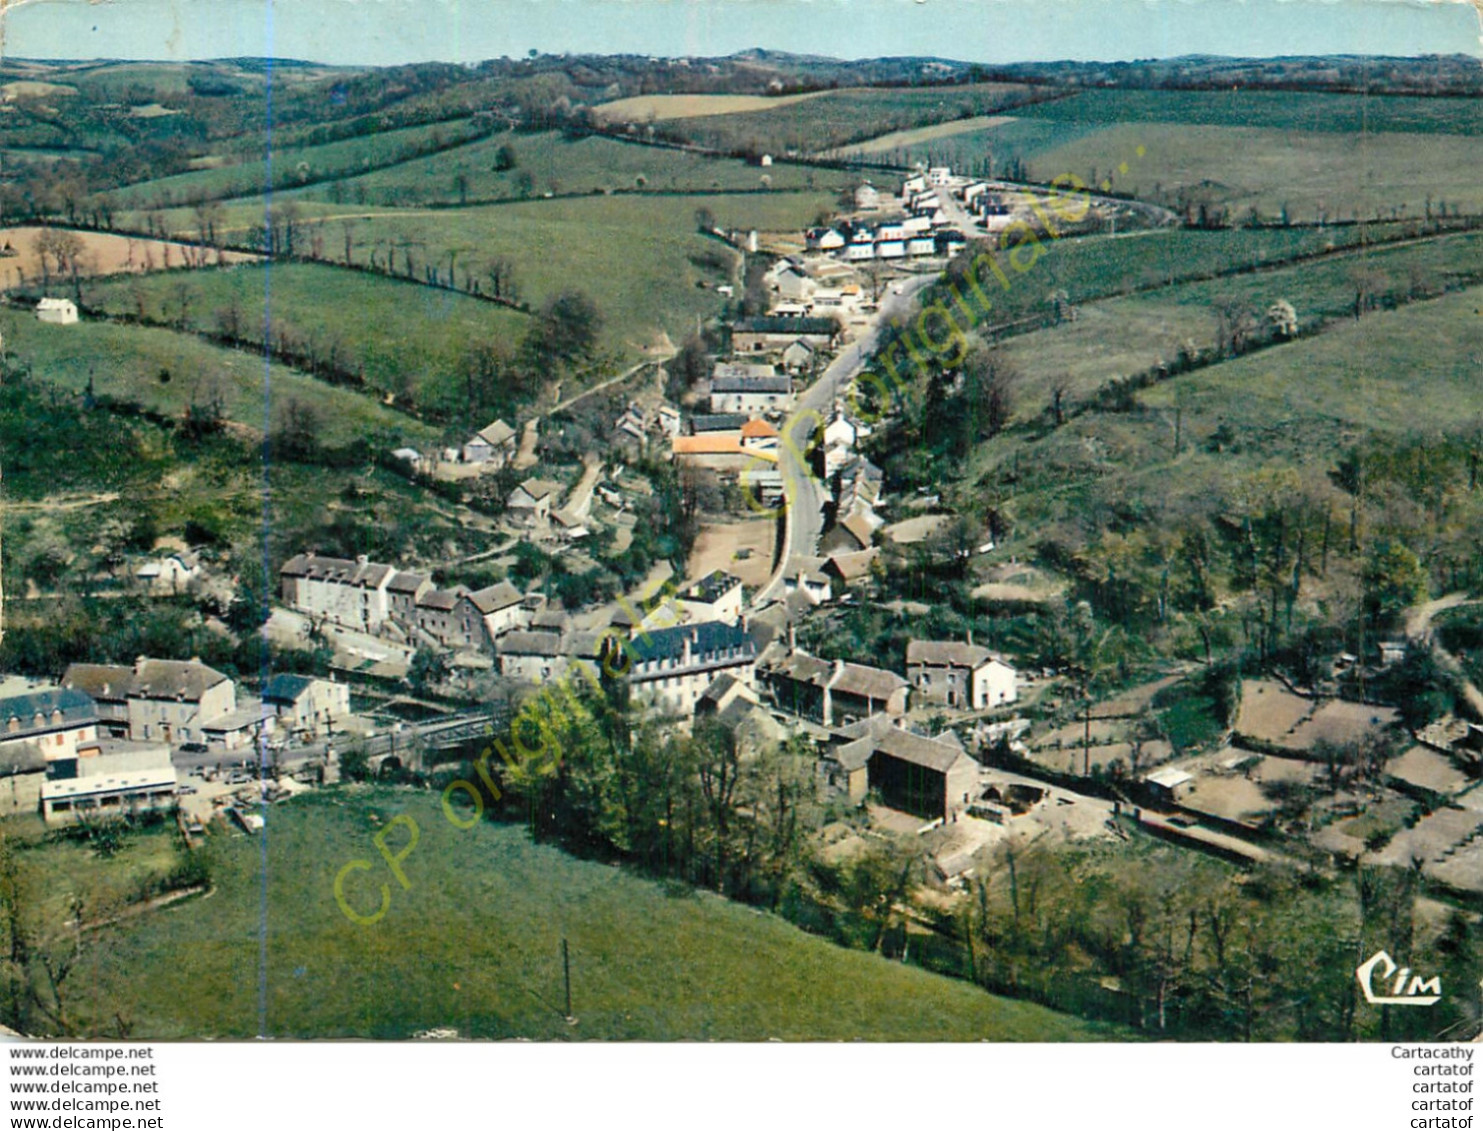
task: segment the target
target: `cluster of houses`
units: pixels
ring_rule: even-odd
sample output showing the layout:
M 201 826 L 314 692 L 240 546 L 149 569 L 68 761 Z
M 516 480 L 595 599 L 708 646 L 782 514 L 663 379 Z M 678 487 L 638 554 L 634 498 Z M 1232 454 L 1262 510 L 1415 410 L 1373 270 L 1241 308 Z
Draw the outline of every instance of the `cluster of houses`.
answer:
M 804 233 L 807 250 L 833 253 L 847 262 L 943 257 L 952 255 L 966 245 L 966 235 L 950 226 L 951 220 L 940 205 L 924 205 L 922 210 L 901 218 L 882 221 L 845 221 L 833 226 L 811 228 Z
M 506 581 L 474 591 L 460 585 L 446 589 L 435 586 L 430 575 L 370 561 L 363 555 L 354 560 L 321 556 L 311 551 L 294 556 L 279 569 L 282 602 L 312 619 L 407 643 L 492 652 L 496 641 L 504 634 L 528 626 L 545 607 L 545 596 L 523 593 Z M 532 521 L 549 516 L 551 501 L 558 488 L 528 480 L 516 492 L 523 492 L 522 507 Z
M 269 680 L 260 699 L 240 698 L 233 680 L 198 660 L 178 661 L 140 657 L 133 665 L 72 664 L 58 686 L 37 686 L 0 697 L 0 815 L 39 811 L 48 822 L 169 807 L 175 803 L 178 780 L 171 758 L 172 746 L 191 746 L 227 753 L 264 735 L 293 734 L 306 741 L 321 736 L 350 713 L 349 686 L 336 681 L 284 674 Z

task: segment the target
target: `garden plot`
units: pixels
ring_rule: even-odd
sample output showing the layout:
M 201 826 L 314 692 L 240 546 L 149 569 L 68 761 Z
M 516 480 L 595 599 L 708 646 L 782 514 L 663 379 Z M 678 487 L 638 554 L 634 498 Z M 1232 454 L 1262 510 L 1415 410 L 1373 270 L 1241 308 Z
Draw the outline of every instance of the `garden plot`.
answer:
M 1413 828 L 1399 831 L 1376 856 L 1376 862 L 1402 867 L 1411 866 L 1413 860 L 1420 859 L 1427 870 L 1454 858 L 1467 847 L 1466 855 L 1475 854 L 1479 848 L 1479 839 L 1483 832 L 1483 811 L 1447 806 L 1422 817 Z
M 1373 730 L 1385 728 L 1395 723 L 1399 717 L 1399 712 L 1392 708 L 1334 700 L 1326 702 L 1298 726 L 1282 744 L 1297 749 L 1307 749 L 1320 740 L 1338 744 L 1358 742 Z
M 1281 683 L 1271 680 L 1245 680 L 1242 684 L 1240 705 L 1236 726 L 1237 733 L 1264 743 L 1289 745 L 1289 735 L 1316 709 L 1314 701 L 1291 692 Z
M 1457 793 L 1470 784 L 1470 779 L 1455 763 L 1452 759 L 1439 752 L 1416 744 L 1389 762 L 1386 771 L 1391 777 L 1410 785 L 1437 793 L 1449 795 Z

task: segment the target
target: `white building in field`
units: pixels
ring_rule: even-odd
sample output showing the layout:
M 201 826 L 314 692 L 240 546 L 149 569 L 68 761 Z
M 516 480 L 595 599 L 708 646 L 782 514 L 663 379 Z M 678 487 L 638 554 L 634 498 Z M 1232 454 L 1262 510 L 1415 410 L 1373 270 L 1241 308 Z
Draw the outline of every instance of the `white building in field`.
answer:
M 36 306 L 36 315 L 39 321 L 52 324 L 64 325 L 78 322 L 78 311 L 73 301 L 68 299 L 43 297 Z

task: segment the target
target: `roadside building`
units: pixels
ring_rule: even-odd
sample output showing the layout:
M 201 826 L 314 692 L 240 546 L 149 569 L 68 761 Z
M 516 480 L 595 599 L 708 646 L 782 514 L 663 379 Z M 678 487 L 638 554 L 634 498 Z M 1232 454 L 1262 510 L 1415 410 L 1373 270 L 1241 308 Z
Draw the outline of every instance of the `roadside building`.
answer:
M 330 734 L 336 722 L 342 722 L 351 714 L 349 685 L 337 681 L 286 673 L 271 677 L 264 688 L 262 703 L 276 720 L 276 729 L 296 736 L 304 741 L 315 741 Z
M 54 823 L 169 809 L 175 805 L 178 780 L 168 745 L 160 742 L 136 743 L 106 740 L 90 754 L 51 762 L 41 789 L 42 815 L 47 822 Z
M 877 792 L 885 805 L 926 819 L 951 820 L 970 805 L 978 780 L 978 766 L 956 741 L 925 737 L 895 726 L 881 726 L 836 750 L 833 757 L 844 772 L 851 800 L 861 802 L 870 791 Z
M 84 691 L 66 686 L 56 689 L 40 690 L 0 699 L 0 755 L 11 756 L 21 747 L 32 747 L 46 759 L 75 756 L 79 745 L 97 741 L 99 719 L 95 703 Z
M 802 340 L 814 348 L 829 347 L 839 332 L 838 324 L 831 318 L 761 316 L 737 321 L 732 328 L 732 348 L 735 353 L 742 354 L 775 351 L 785 349 L 795 341 Z
M 606 639 L 605 671 L 623 673 L 635 701 L 674 715 L 691 716 L 699 700 L 717 677 L 728 673 L 749 686 L 755 682 L 756 647 L 743 626 L 714 621 L 638 632 L 627 642 L 611 636 Z
M 559 484 L 534 478 L 526 480 L 516 487 L 507 498 L 507 510 L 519 521 L 526 525 L 546 521 L 562 489 Z
M 128 692 L 129 738 L 136 742 L 186 743 L 207 741 L 206 728 L 238 710 L 234 681 L 222 673 L 196 660 L 181 661 L 141 658 L 136 662 Z
M 738 413 L 750 416 L 786 412 L 792 405 L 792 379 L 785 375 L 752 377 L 716 377 L 711 380 L 709 406 L 712 414 Z

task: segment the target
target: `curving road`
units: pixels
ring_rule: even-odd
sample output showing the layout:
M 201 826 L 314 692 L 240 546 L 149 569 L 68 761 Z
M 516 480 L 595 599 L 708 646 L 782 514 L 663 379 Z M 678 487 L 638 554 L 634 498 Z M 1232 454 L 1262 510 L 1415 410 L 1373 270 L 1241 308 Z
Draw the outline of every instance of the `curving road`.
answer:
M 837 395 L 854 380 L 875 348 L 882 328 L 893 318 L 910 312 L 918 292 L 939 277 L 934 273 L 891 284 L 879 304 L 879 309 L 862 334 L 832 361 L 812 386 L 799 395 L 797 406 L 783 427 L 779 459 L 787 507 L 787 524 L 778 567 L 768 581 L 752 598 L 755 607 L 781 595 L 782 575 L 789 558 L 796 555 L 815 556 L 823 529 L 823 509 L 828 500 L 827 489 L 801 457 L 806 451 L 816 428 L 827 421 Z

